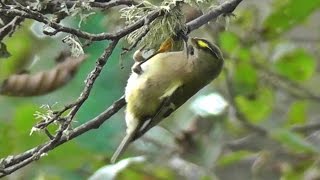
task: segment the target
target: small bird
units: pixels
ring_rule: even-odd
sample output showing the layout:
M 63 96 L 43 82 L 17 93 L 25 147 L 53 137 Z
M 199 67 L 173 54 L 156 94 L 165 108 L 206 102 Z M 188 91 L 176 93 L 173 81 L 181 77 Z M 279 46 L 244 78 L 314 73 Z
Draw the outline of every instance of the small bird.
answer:
M 218 76 L 222 69 L 223 65 L 223 57 L 219 48 L 208 41 L 200 38 L 190 38 L 183 51 L 169 52 L 165 52 L 157 54 L 141 65 L 142 73 L 132 73 L 129 77 L 125 91 L 125 97 L 127 104 L 125 117 L 127 128 L 126 135 L 112 157 L 110 162 L 115 163 L 118 157 L 123 153 L 130 143 L 136 140 L 162 120 L 170 115 L 174 111 L 205 86 Z

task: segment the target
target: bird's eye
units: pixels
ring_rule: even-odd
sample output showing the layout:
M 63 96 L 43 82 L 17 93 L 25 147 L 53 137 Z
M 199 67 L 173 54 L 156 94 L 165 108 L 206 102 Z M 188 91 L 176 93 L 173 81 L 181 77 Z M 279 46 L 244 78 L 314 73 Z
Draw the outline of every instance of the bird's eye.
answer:
M 190 55 L 194 55 L 194 50 L 193 46 L 189 45 L 188 48 L 188 52 Z

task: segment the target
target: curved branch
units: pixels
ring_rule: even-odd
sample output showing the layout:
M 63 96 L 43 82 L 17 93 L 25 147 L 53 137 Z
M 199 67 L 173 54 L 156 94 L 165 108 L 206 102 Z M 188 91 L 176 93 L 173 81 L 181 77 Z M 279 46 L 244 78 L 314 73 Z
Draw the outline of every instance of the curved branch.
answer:
M 188 33 L 198 28 L 212 20 L 215 19 L 221 15 L 229 14 L 233 12 L 238 5 L 243 1 L 241 0 L 232 0 L 225 2 L 213 9 L 207 13 L 187 23 L 187 31 Z
M 87 39 L 92 41 L 111 40 L 123 37 L 129 33 L 143 26 L 146 18 L 150 23 L 158 17 L 163 15 L 165 12 L 158 10 L 153 11 L 144 18 L 142 18 L 135 23 L 129 26 L 124 29 L 114 33 L 104 33 L 94 34 L 86 32 L 76 29 L 68 27 L 63 26 L 58 23 L 51 21 L 45 16 L 40 13 L 31 10 L 26 8 L 23 8 L 24 11 L 22 11 L 15 9 L 0 8 L 0 12 L 7 16 L 17 16 L 25 18 L 32 19 L 45 24 L 55 29 L 55 32 L 63 32 L 72 34 L 77 36 L 81 38 Z M 232 13 L 242 0 L 230 0 L 218 6 L 207 13 L 187 23 L 187 31 L 188 33 L 198 28 L 221 15 L 226 14 Z M 113 5 L 117 4 L 115 1 Z
M 27 9 L 25 9 L 27 12 L 16 9 L 6 9 L 0 8 L 0 13 L 5 15 L 8 16 L 16 16 L 35 20 L 39 22 L 41 22 L 49 26 L 54 29 L 54 33 L 50 34 L 53 35 L 59 32 L 63 32 L 75 35 L 80 38 L 87 39 L 91 41 L 112 40 L 119 39 L 136 30 L 143 26 L 146 19 L 150 22 L 154 21 L 155 19 L 164 14 L 164 10 L 156 10 L 150 13 L 133 24 L 128 26 L 125 28 L 117 32 L 113 33 L 104 33 L 94 34 L 83 31 L 76 29 L 64 26 L 58 23 L 51 21 L 45 16 L 38 12 Z
M 129 6 L 133 5 L 137 5 L 138 3 L 132 0 L 113 0 L 109 2 L 103 2 L 105 3 L 99 2 L 90 2 L 90 6 L 92 7 L 104 9 L 104 10 L 107 9 L 117 6 L 121 5 L 125 5 Z

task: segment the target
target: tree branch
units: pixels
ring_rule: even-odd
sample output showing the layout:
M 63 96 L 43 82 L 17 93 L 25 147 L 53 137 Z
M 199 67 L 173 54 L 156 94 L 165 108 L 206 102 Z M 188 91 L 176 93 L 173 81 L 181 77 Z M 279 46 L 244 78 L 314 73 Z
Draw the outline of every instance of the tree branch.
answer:
M 138 29 L 144 25 L 145 19 L 149 19 L 148 20 L 150 23 L 158 17 L 163 15 L 165 11 L 161 10 L 156 10 L 145 16 L 147 17 L 143 18 L 142 18 L 133 24 L 117 32 L 113 33 L 104 33 L 94 34 L 83 31 L 76 29 L 64 26 L 58 23 L 51 21 L 45 16 L 38 12 L 27 9 L 27 12 L 16 9 L 6 9 L 0 8 L 0 13 L 2 13 L 7 16 L 17 16 L 21 17 L 35 20 L 39 22 L 41 22 L 49 26 L 55 30 L 55 33 L 51 34 L 52 35 L 53 35 L 59 32 L 63 32 L 75 35 L 80 38 L 87 39 L 91 41 L 112 40 L 118 39 L 121 38 L 137 29 Z
M 17 17 L 14 18 L 8 23 L 1 28 L 0 29 L 0 43 L 4 38 L 5 37 L 9 35 L 10 36 L 15 30 L 18 25 L 20 25 L 20 24 L 23 20 L 23 18 Z
M 0 173 L 0 178 L 5 176 L 19 169 L 36 160 L 43 155 L 49 151 L 66 142 L 71 140 L 76 137 L 92 129 L 96 129 L 100 127 L 103 123 L 120 110 L 125 104 L 124 96 L 116 101 L 107 109 L 96 117 L 81 125 L 76 128 L 68 133 L 68 135 L 62 135 L 60 139 L 55 142 L 57 143 L 52 144 L 49 142 L 45 143 L 18 155 L 14 156 L 9 156 L 0 160 L 0 169 L 1 175 Z
M 138 3 L 132 0 L 113 0 L 109 2 L 100 3 L 102 2 L 90 2 L 90 6 L 92 7 L 104 9 L 104 10 L 107 9 L 117 6 L 121 5 L 125 5 L 129 6 L 134 5 L 138 5 Z
M 212 20 L 215 19 L 221 15 L 229 14 L 233 12 L 238 5 L 243 1 L 241 0 L 232 0 L 225 2 L 213 9 L 207 13 L 187 23 L 187 31 L 188 33 L 198 28 Z
M 320 129 L 320 123 L 318 122 L 314 123 L 313 123 L 305 125 L 297 125 L 292 127 L 291 130 L 299 133 L 307 134 L 311 133 L 315 131 L 319 131 Z
M 281 75 L 276 73 L 260 64 L 258 62 L 252 61 L 252 65 L 259 70 L 262 75 L 262 78 L 266 80 L 274 86 L 285 90 L 289 94 L 294 97 L 308 99 L 312 101 L 320 102 L 320 95 L 310 91 L 310 90 L 304 87 L 298 83 L 291 80 Z

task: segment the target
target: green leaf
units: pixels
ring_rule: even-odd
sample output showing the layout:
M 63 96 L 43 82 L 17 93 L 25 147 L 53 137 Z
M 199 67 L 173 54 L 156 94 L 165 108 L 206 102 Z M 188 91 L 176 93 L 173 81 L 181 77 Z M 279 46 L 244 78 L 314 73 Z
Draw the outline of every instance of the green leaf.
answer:
M 257 13 L 259 13 L 257 8 L 252 6 L 253 7 L 241 9 L 237 9 L 237 18 L 234 19 L 235 24 L 239 25 L 239 28 L 240 26 L 242 30 L 253 30 L 251 29 L 255 28 L 255 21 Z
M 36 42 L 31 38 L 30 33 L 26 30 L 27 26 L 18 30 L 14 33 L 12 37 L 4 39 L 4 43 L 6 44 L 6 48 L 7 52 L 10 52 L 11 56 L 5 59 L 4 59 L 6 55 L 1 57 L 0 58 L 0 77 L 7 77 L 7 76 L 20 70 L 25 68 L 26 65 L 32 60 L 31 55 L 32 57 L 32 50 L 33 44 L 31 44 Z M 3 48 L 2 46 L 2 50 L 3 52 Z
M 38 110 L 39 110 L 39 107 L 33 104 L 23 104 L 14 109 L 16 110 L 14 120 L 14 128 L 17 132 L 16 133 L 17 139 L 15 142 L 15 144 L 17 148 L 17 150 L 24 150 L 32 147 L 38 145 L 44 141 L 41 141 L 47 137 L 38 133 L 34 133 L 31 137 L 30 134 L 32 128 L 36 123 L 37 122 L 34 117 L 34 113 Z
M 235 70 L 234 79 L 235 90 L 236 94 L 247 95 L 247 94 L 251 94 L 256 90 L 258 77 L 256 69 L 251 66 L 250 64 L 246 63 L 238 63 L 236 66 Z
M 284 172 L 283 173 L 281 177 L 281 180 L 299 180 L 304 179 L 304 171 L 299 170 L 299 171 L 292 169 L 289 168 L 289 169 Z M 288 164 L 287 166 L 289 166 Z
M 320 7 L 320 0 L 310 0 L 306 1 L 298 0 L 292 0 L 282 1 L 277 1 L 281 4 L 274 8 L 274 10 L 266 19 L 263 24 L 265 32 L 266 37 L 271 38 L 281 34 L 282 33 L 289 30 L 290 29 L 296 25 L 303 22 L 303 21 L 317 9 Z
M 314 73 L 316 69 L 316 62 L 315 58 L 303 50 L 299 49 L 297 50 L 284 55 L 277 60 L 275 64 L 275 68 L 278 73 L 289 78 L 290 79 L 298 81 L 303 81 L 308 79 L 311 78 Z
M 12 131 L 11 123 L 7 122 L 4 121 L 4 122 L 0 120 L 0 153 L 0 157 L 4 157 L 12 153 L 14 149 L 13 143 L 16 139 L 15 133 L 16 132 Z
M 237 55 L 236 55 L 240 60 L 248 62 L 251 58 L 251 56 L 250 58 L 251 53 L 250 49 L 242 48 L 241 47 L 238 51 Z
M 313 146 L 313 145 L 308 142 L 302 137 L 296 133 L 293 132 L 287 129 L 279 129 L 271 131 L 271 137 L 281 143 L 291 151 L 295 153 L 315 153 L 319 151 Z
M 295 101 L 289 108 L 289 110 L 287 115 L 287 119 L 286 123 L 288 126 L 289 127 L 293 125 L 301 125 L 305 123 L 307 119 L 307 113 L 308 105 L 307 101 Z
M 116 179 L 126 180 L 139 179 L 177 179 L 176 175 L 176 171 L 174 171 L 170 168 L 159 165 L 156 166 L 151 169 L 146 170 L 148 163 L 142 162 L 134 162 L 129 164 L 125 164 L 128 166 L 124 167 L 124 162 L 118 161 L 120 162 L 116 163 L 120 165 L 123 167 L 119 172 L 117 175 Z M 111 169 L 113 173 L 118 170 L 115 166 L 113 169 Z M 129 160 L 134 158 L 127 158 L 129 159 L 125 159 L 125 161 Z M 139 158 L 140 157 L 135 157 L 135 158 Z
M 29 134 L 31 129 L 36 123 L 36 121 L 34 117 L 34 113 L 41 108 L 37 106 L 32 104 L 24 104 L 22 105 L 17 107 L 16 109 L 15 122 L 15 126 L 19 132 L 23 133 L 24 134 Z
M 254 153 L 247 151 L 235 151 L 237 152 L 232 152 L 228 154 L 224 155 L 219 158 L 217 162 L 218 166 L 226 166 L 234 164 L 252 155 Z
M 219 44 L 221 49 L 226 52 L 231 53 L 237 48 L 239 47 L 239 39 L 236 34 L 230 32 L 224 31 L 226 32 L 220 33 L 219 40 Z
M 42 158 L 42 162 L 47 165 L 50 166 L 54 166 L 58 168 L 65 169 L 73 170 L 82 166 L 89 165 L 93 164 L 97 159 L 97 155 L 99 155 L 95 152 L 90 151 L 87 149 L 83 147 L 74 141 L 68 141 L 70 142 L 66 143 L 53 151 L 49 151 L 48 156 Z M 63 161 L 57 161 L 57 159 L 63 159 Z M 90 162 L 86 162 L 89 160 L 90 158 Z
M 255 95 L 247 97 L 243 96 L 237 96 L 235 100 L 238 108 L 247 117 L 250 122 L 254 123 L 258 123 L 265 119 L 272 111 L 274 99 L 272 90 L 267 89 L 262 89 L 257 91 Z

